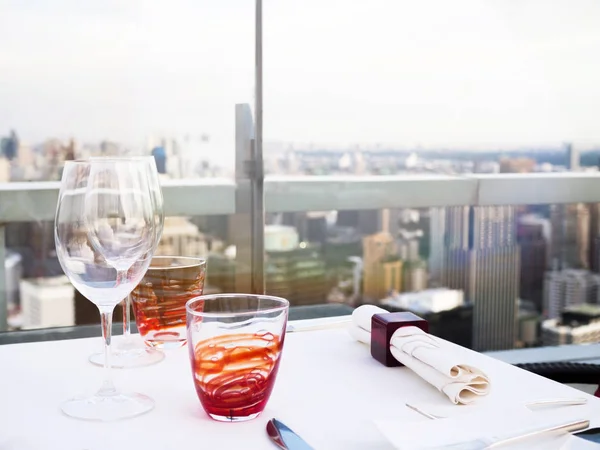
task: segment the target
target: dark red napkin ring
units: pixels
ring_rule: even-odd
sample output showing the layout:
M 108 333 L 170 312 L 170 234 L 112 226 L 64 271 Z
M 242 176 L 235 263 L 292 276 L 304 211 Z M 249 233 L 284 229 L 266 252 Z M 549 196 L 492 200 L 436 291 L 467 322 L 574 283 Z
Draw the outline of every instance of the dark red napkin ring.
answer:
M 416 315 L 410 312 L 399 312 L 395 313 L 391 313 L 373 314 L 371 321 L 372 326 L 371 333 L 371 353 L 372 357 L 387 367 L 394 367 L 403 365 L 395 359 L 390 351 L 390 341 L 393 334 L 396 330 L 402 327 L 413 326 L 417 327 L 427 333 L 428 331 L 428 322 Z

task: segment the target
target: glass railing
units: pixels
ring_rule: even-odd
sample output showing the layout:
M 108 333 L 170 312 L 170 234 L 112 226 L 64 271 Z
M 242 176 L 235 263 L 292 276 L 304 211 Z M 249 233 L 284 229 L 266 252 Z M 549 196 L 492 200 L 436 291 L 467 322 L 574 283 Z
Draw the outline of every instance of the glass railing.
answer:
M 267 177 L 264 193 L 266 207 L 264 280 L 267 293 L 286 296 L 294 307 L 341 306 L 344 313 L 363 303 L 376 303 L 391 311 L 409 310 L 427 317 L 435 334 L 472 348 L 484 351 L 563 344 L 597 342 L 600 241 L 600 173 L 569 173 L 448 176 L 322 177 Z M 9 184 L 0 185 L 4 263 L 0 296 L 7 319 L 2 328 L 12 330 L 91 324 L 96 322 L 93 306 L 77 296 L 69 283 L 65 282 L 53 252 L 52 225 L 57 183 Z M 163 182 L 167 219 L 159 253 L 201 256 L 208 258 L 207 292 L 242 291 L 253 267 L 247 252 L 235 251 L 247 242 L 239 237 L 235 181 L 217 180 Z M 328 314 L 325 308 L 314 314 Z

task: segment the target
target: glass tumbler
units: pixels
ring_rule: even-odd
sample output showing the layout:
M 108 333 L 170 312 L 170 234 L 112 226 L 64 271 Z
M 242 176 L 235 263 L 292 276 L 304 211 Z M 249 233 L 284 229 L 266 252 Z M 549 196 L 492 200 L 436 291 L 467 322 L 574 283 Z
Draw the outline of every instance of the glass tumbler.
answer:
M 195 388 L 203 408 L 210 417 L 218 421 L 236 422 L 254 419 L 264 410 L 274 386 L 283 348 L 288 315 L 289 303 L 286 299 L 264 295 L 238 294 L 216 294 L 194 298 L 186 303 L 188 345 Z
M 137 327 L 146 345 L 150 347 L 162 350 L 182 347 L 187 342 L 186 333 L 186 304 L 188 300 L 203 295 L 206 269 L 206 260 L 199 258 L 176 256 L 154 256 L 149 267 L 142 280 L 131 293 L 132 303 Z

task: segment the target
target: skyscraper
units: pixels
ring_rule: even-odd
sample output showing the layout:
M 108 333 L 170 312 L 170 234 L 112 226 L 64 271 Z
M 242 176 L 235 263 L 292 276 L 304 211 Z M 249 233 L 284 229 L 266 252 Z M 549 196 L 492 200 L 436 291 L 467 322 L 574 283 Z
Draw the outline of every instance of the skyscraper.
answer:
M 429 273 L 430 277 L 433 282 L 440 282 L 443 275 L 445 248 L 444 241 L 446 208 L 440 207 L 435 207 L 430 209 L 430 218 L 429 239 L 430 243 L 429 260 Z
M 588 268 L 595 273 L 600 273 L 600 203 L 594 203 L 592 204 L 588 204 L 589 216 L 589 238 L 588 242 L 589 246 L 588 251 Z
M 416 292 L 425 290 L 428 286 L 427 273 L 427 265 L 425 261 L 421 259 L 409 260 L 404 263 L 403 270 L 403 275 L 402 292 Z
M 470 267 L 469 296 L 474 305 L 473 332 L 473 347 L 477 350 L 492 350 L 509 349 L 514 347 L 517 330 L 517 305 L 519 293 L 520 251 L 516 238 L 515 227 L 515 206 L 482 206 L 472 208 L 470 224 L 472 229 L 470 239 Z
M 574 147 L 571 143 L 565 144 L 565 148 L 567 155 L 567 168 L 572 171 L 579 170 L 580 166 L 580 158 L 578 149 Z
M 397 241 L 398 251 L 399 257 L 404 263 L 402 267 L 403 275 L 402 292 L 412 292 L 425 290 L 428 286 L 427 269 L 427 264 L 425 260 L 420 257 L 420 243 L 419 238 L 422 234 L 421 229 L 413 232 L 404 229 L 400 231 L 400 237 Z
M 524 221 L 517 222 L 517 238 L 520 248 L 521 261 L 520 280 L 520 298 L 524 300 L 529 300 L 534 304 L 538 312 L 541 312 L 543 307 L 542 303 L 544 275 L 547 268 L 547 245 L 543 233 L 543 224 Z
M 394 238 L 387 232 L 381 232 L 376 234 L 363 237 L 363 296 L 370 301 L 378 301 L 385 297 L 393 286 L 386 284 L 393 280 L 394 283 L 400 282 L 402 266 L 383 265 L 386 263 L 398 260 L 396 242 Z M 392 276 L 398 274 L 398 276 Z
M 445 213 L 445 222 L 443 238 L 444 242 L 442 278 L 442 284 L 453 289 L 461 290 L 466 293 L 468 299 L 469 275 L 469 217 L 470 207 L 462 206 L 455 206 L 451 207 L 447 207 Z
M 520 253 L 516 238 L 514 206 L 478 206 L 476 207 L 448 207 L 446 213 L 446 254 L 443 280 L 449 288 L 465 290 L 467 299 L 473 303 L 473 348 L 478 351 L 509 349 L 514 347 L 517 329 L 517 305 L 519 293 Z
M 572 268 L 582 268 L 587 269 L 589 262 L 590 212 L 586 205 L 580 203 L 575 204 L 562 204 L 552 205 L 550 214 L 551 226 L 551 235 L 550 250 L 551 256 L 550 267 L 555 269 Z

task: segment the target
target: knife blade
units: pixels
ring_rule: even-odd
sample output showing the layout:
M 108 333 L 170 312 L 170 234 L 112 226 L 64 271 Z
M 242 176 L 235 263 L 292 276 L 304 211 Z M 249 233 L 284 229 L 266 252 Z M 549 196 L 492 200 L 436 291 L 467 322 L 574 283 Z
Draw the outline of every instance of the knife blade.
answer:
M 305 442 L 302 438 L 286 425 L 273 417 L 267 424 L 267 432 L 272 441 L 282 449 L 291 450 L 315 450 Z

